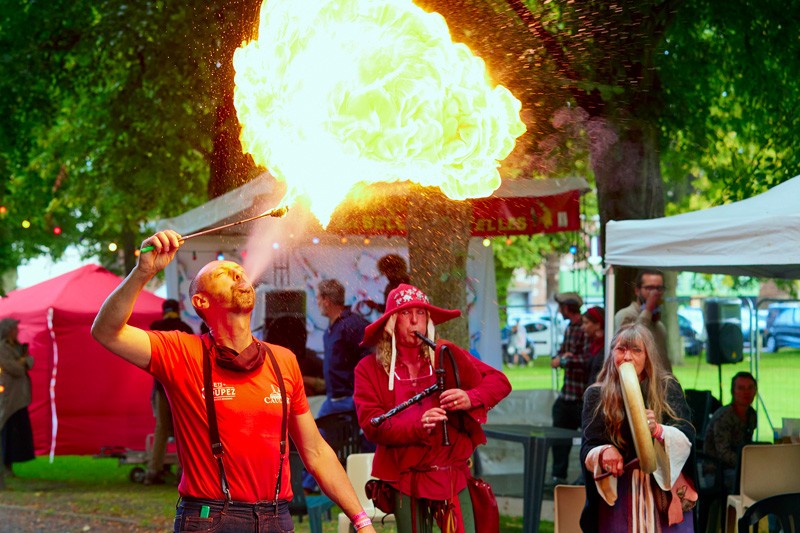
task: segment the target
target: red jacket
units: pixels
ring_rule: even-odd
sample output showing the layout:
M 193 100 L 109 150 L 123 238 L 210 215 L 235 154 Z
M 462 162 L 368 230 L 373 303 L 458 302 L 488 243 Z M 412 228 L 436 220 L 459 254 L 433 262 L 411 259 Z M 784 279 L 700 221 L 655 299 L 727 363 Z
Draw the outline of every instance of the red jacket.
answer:
M 487 419 L 487 412 L 511 392 L 511 385 L 503 373 L 482 362 L 464 350 L 447 341 L 439 341 L 436 352 L 440 353 L 439 346 L 444 345 L 451 350 L 459 373 L 461 389 L 467 392 L 473 407 L 467 411 L 450 412 L 448 430 L 451 444 L 449 448 L 443 449 L 441 428 L 430 434 L 422 427 L 421 414 L 432 406 L 438 406 L 438 393 L 384 421 L 378 428 L 371 425 L 370 420 L 383 414 L 409 398 L 411 394 L 402 392 L 397 386 L 395 391 L 388 391 L 388 375 L 375 356 L 368 356 L 361 360 L 355 371 L 355 387 L 354 398 L 360 425 L 368 439 L 377 445 L 371 475 L 389 482 L 404 493 L 432 499 L 448 499 L 466 486 L 466 462 L 477 446 L 487 442 L 481 426 Z M 444 357 L 445 365 L 445 389 L 455 388 L 454 373 L 448 357 Z M 458 474 L 451 477 L 449 467 Z

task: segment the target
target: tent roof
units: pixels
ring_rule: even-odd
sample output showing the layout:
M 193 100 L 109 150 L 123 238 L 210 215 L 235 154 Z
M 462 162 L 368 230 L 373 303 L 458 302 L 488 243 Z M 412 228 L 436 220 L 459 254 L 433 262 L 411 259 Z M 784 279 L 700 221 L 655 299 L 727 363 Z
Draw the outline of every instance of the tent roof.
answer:
M 75 312 L 97 312 L 105 299 L 122 281 L 120 277 L 98 265 L 86 265 L 69 272 L 29 287 L 12 291 L 4 298 L 0 299 L 0 316 L 24 315 L 51 307 L 62 311 Z M 164 299 L 144 290 L 137 302 L 136 308 L 150 310 L 153 306 L 160 310 L 160 304 Z
M 285 186 L 265 171 L 255 179 L 223 195 L 213 199 L 200 206 L 173 218 L 161 221 L 158 227 L 171 228 L 181 234 L 186 235 L 216 226 L 233 222 L 257 215 L 273 207 L 277 207 L 285 191 Z M 490 197 L 502 198 L 550 196 L 570 191 L 586 192 L 590 189 L 585 179 L 580 176 L 554 179 L 504 180 L 500 187 Z M 241 226 L 235 226 L 219 233 L 223 234 L 248 234 L 248 228 Z
M 797 206 L 800 195 L 800 175 L 759 195 L 742 201 L 669 217 L 645 220 L 609 221 L 606 226 L 606 241 L 605 264 L 617 266 L 654 267 L 662 269 L 788 279 L 800 278 L 800 210 Z

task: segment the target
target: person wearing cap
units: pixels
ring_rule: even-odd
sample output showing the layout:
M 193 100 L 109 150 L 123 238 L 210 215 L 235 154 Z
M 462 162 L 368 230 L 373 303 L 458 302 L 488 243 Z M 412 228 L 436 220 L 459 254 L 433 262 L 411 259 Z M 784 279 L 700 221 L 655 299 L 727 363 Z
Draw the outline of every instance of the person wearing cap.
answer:
M 363 345 L 374 346 L 374 355 L 363 358 L 356 367 L 354 396 L 359 422 L 367 438 L 377 445 L 371 474 L 391 487 L 398 533 L 429 531 L 435 519 L 442 531 L 475 532 L 475 519 L 467 485 L 470 458 L 476 447 L 487 442 L 481 426 L 487 419 L 487 412 L 510 393 L 511 385 L 503 373 L 484 363 L 449 341 L 437 340 L 434 351 L 418 337 L 418 333 L 435 340 L 435 326 L 459 316 L 461 311 L 443 309 L 432 305 L 421 289 L 402 283 L 389 293 L 384 314 L 366 328 Z M 437 382 L 436 370 L 441 356 L 445 373 L 445 390 L 439 394 L 434 393 L 400 411 L 376 427 L 371 422 Z M 450 446 L 443 446 L 443 425 L 446 421 Z M 453 356 L 453 363 L 444 355 L 447 349 Z M 461 382 L 456 384 L 456 369 Z
M 183 471 L 178 487 L 180 499 L 176 507 L 174 531 L 211 530 L 221 533 L 247 531 L 274 533 L 295 530 L 288 503 L 293 499 L 288 436 L 307 469 L 316 477 L 323 492 L 350 517 L 353 527 L 360 533 L 376 532 L 337 457 L 320 434 L 309 407 L 297 359 L 289 349 L 254 338 L 250 325 L 257 294 L 243 267 L 233 261 L 215 260 L 202 267 L 189 286 L 192 306 L 209 328 L 209 333 L 198 337 L 178 331 L 145 331 L 128 323 L 136 302 L 145 286 L 172 261 L 184 241 L 177 232 L 165 229 L 143 240 L 142 249 L 152 245 L 151 251 L 140 254 L 132 271 L 103 303 L 91 329 L 92 336 L 106 349 L 159 379 L 164 386 L 172 409 L 179 456 Z
M 555 294 L 554 299 L 559 305 L 559 312 L 569 323 L 565 331 L 563 341 L 556 356 L 551 361 L 552 368 L 564 368 L 564 379 L 563 386 L 552 407 L 552 418 L 554 427 L 578 430 L 581 426 L 581 422 L 584 391 L 588 384 L 588 369 L 587 338 L 582 328 L 582 319 L 581 308 L 583 304 L 582 298 L 575 292 Z M 552 446 L 553 461 L 552 466 L 552 481 L 554 485 L 565 483 L 568 472 L 571 444 Z
M 665 289 L 663 272 L 655 269 L 640 269 L 635 279 L 635 299 L 629 306 L 621 309 L 614 315 L 614 326 L 616 332 L 624 325 L 632 323 L 640 323 L 649 329 L 655 340 L 658 354 L 661 358 L 662 365 L 667 371 L 672 372 L 672 366 L 668 355 L 667 330 L 661 319 L 661 306 Z
M 18 339 L 18 327 L 19 321 L 13 318 L 0 319 L 0 421 L 2 449 L 3 469 L 0 473 L 0 488 L 2 488 L 4 475 L 13 476 L 13 463 L 28 461 L 35 458 L 32 429 L 28 409 L 32 399 L 30 379 L 27 372 L 33 367 L 33 358 L 28 352 L 28 345 L 20 343 Z
M 158 380 L 154 379 L 153 388 L 151 394 L 151 403 L 156 422 L 153 441 L 144 480 L 145 485 L 164 483 L 164 460 L 168 438 L 174 436 L 171 410 L 163 387 Z M 193 329 L 179 317 L 180 305 L 176 299 L 167 299 L 162 304 L 162 318 L 153 322 L 150 326 L 150 330 L 157 331 L 180 331 L 190 334 L 194 333 Z

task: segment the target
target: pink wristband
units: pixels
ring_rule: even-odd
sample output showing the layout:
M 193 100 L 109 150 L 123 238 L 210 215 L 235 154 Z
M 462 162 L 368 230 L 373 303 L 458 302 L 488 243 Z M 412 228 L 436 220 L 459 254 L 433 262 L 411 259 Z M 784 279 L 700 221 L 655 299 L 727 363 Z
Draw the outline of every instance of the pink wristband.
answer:
M 366 511 L 362 511 L 350 518 L 356 530 L 360 529 L 367 526 L 367 525 L 371 525 L 371 521 L 367 515 Z
M 657 424 L 657 429 L 653 437 L 658 440 L 658 441 L 663 442 L 664 438 L 663 437 L 663 427 L 661 424 Z

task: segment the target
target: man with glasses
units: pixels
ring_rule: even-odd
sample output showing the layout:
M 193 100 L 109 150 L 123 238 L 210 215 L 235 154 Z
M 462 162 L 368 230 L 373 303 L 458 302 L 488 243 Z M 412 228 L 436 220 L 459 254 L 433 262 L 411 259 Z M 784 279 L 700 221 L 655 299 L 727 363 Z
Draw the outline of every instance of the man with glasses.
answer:
M 653 269 L 642 269 L 637 274 L 635 282 L 635 299 L 629 306 L 619 310 L 615 315 L 614 319 L 615 331 L 627 323 L 639 323 L 645 325 L 653 335 L 661 362 L 667 371 L 672 372 L 672 368 L 668 353 L 666 328 L 661 320 L 661 307 L 665 290 L 663 273 L 659 270 Z

